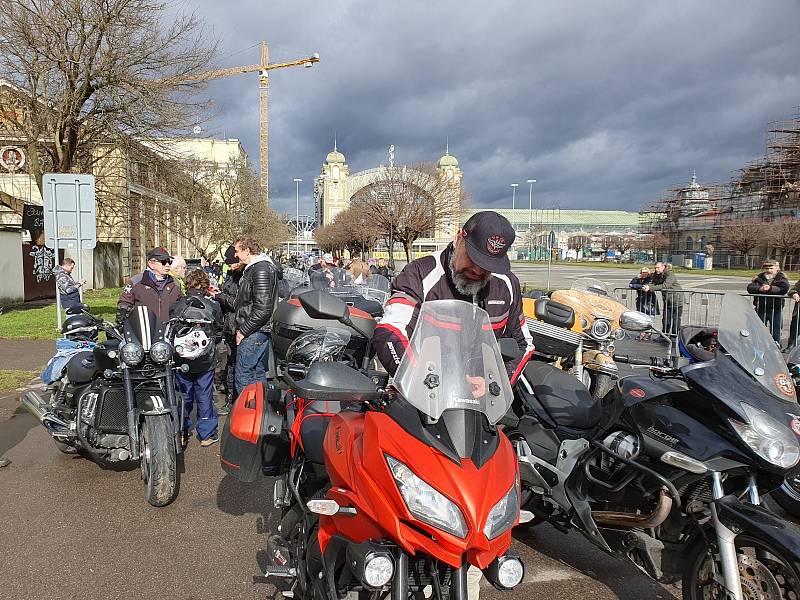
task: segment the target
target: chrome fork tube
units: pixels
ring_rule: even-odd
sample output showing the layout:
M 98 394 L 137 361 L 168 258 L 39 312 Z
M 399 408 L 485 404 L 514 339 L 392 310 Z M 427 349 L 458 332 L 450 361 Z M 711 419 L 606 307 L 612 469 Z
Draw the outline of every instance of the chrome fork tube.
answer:
M 743 600 L 735 541 L 736 534 L 729 529 L 720 521 L 715 504 L 711 503 L 712 522 L 716 533 L 724 584 L 732 600 Z M 712 472 L 712 492 L 714 500 L 718 500 L 724 496 L 721 474 L 717 472 Z
M 755 475 L 751 473 L 750 477 L 748 489 L 748 494 L 750 503 L 754 505 L 760 505 L 760 497 L 756 482 Z

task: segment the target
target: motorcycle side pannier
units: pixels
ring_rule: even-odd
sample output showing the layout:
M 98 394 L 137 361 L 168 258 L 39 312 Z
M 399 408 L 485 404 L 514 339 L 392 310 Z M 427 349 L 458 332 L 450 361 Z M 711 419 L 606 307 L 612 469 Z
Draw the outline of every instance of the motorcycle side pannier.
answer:
M 272 476 L 283 474 L 288 463 L 289 453 L 289 442 L 281 407 L 281 395 L 280 390 L 264 382 L 258 382 L 246 386 L 236 401 L 224 426 L 222 433 L 220 459 L 223 470 L 243 482 L 252 482 L 257 479 L 259 472 Z

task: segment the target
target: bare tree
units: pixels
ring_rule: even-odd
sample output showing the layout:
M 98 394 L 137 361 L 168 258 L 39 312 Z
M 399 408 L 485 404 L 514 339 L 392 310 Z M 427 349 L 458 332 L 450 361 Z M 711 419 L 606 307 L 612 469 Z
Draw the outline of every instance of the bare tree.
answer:
M 207 105 L 192 98 L 205 84 L 190 81 L 193 77 L 206 69 L 216 53 L 216 43 L 211 41 L 200 20 L 194 15 L 180 15 L 169 21 L 169 5 L 157 0 L 0 0 L 0 75 L 18 88 L 20 94 L 12 103 L 4 103 L 1 115 L 11 133 L 27 145 L 31 172 L 41 189 L 42 173 L 51 170 L 57 172 L 90 171 L 92 166 L 117 148 L 129 146 L 134 139 L 183 131 L 195 124 Z
M 591 245 L 591 235 L 584 233 L 576 233 L 568 237 L 568 247 L 571 249 L 579 250 L 587 247 Z
M 403 244 L 408 262 L 412 259 L 412 247 L 415 241 L 422 237 L 433 237 L 437 229 L 455 230 L 459 206 L 468 199 L 465 193 L 459 193 L 457 186 L 443 175 L 432 163 L 422 163 L 414 166 L 395 166 L 385 167 L 374 183 L 357 193 L 350 202 L 352 208 L 370 217 L 388 240 L 390 249 L 396 240 Z
M 356 207 L 351 207 L 335 216 L 334 223 L 338 224 L 338 232 L 341 238 L 342 245 L 346 247 L 351 251 L 351 255 L 360 254 L 362 259 L 366 258 L 368 253 L 375 245 L 377 241 L 383 235 L 372 216 Z
M 780 252 L 779 260 L 782 264 L 786 255 L 793 253 L 800 249 L 800 219 L 790 217 L 786 217 L 766 225 L 767 237 L 768 241 L 774 248 Z
M 765 231 L 763 222 L 755 219 L 747 219 L 728 222 L 725 227 L 722 234 L 722 240 L 729 246 L 746 257 L 754 248 L 755 248 L 765 243 L 764 236 Z

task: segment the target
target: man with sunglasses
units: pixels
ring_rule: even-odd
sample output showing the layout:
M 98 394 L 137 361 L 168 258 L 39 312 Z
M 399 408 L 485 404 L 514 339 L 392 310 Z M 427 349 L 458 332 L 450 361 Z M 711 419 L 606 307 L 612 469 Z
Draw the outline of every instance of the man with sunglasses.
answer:
M 180 287 L 169 274 L 170 268 L 173 258 L 164 247 L 151 249 L 147 254 L 147 267 L 143 273 L 134 277 L 128 285 L 124 288 L 117 305 L 117 322 L 122 323 L 134 307 L 142 305 L 146 306 L 152 310 L 161 322 L 169 320 L 169 312 L 172 305 L 183 296 Z

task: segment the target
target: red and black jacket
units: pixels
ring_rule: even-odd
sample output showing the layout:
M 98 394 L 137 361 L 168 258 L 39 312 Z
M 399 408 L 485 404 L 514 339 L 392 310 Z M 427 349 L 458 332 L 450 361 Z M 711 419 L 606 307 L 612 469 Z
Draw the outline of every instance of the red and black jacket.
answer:
M 522 357 L 506 364 L 512 385 L 534 351 L 533 340 L 524 320 L 519 280 L 512 274 L 492 274 L 488 282 L 475 298 L 464 295 L 457 291 L 450 277 L 449 261 L 453 248 L 452 242 L 445 250 L 413 261 L 405 266 L 392 282 L 392 295 L 387 303 L 384 315 L 373 336 L 372 344 L 381 363 L 390 375 L 394 375 L 407 346 L 416 325 L 420 303 L 431 300 L 457 299 L 475 303 L 488 313 L 496 338 L 514 338 L 523 352 Z

